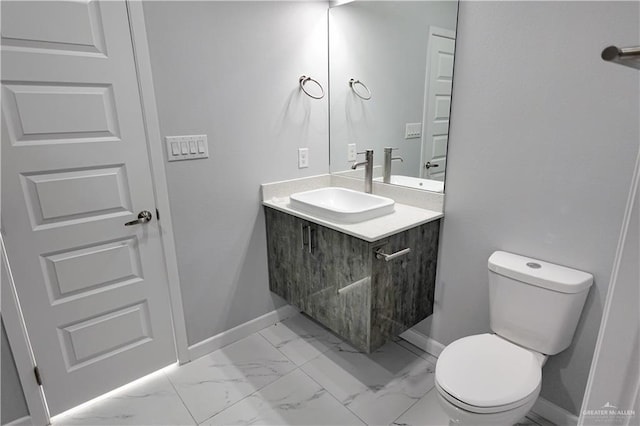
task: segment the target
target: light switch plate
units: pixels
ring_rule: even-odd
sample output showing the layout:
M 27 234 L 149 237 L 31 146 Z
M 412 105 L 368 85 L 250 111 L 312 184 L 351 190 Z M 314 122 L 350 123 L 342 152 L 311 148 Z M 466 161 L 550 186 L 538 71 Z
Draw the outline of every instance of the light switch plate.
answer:
M 207 135 L 187 135 L 185 136 L 166 136 L 165 138 L 167 150 L 167 155 L 168 161 L 174 161 L 189 160 L 209 157 L 208 150 Z
M 299 148 L 298 151 L 298 168 L 307 168 L 309 165 L 309 149 L 307 148 Z
M 422 129 L 422 123 L 406 123 L 405 128 L 405 139 L 419 138 L 421 137 Z

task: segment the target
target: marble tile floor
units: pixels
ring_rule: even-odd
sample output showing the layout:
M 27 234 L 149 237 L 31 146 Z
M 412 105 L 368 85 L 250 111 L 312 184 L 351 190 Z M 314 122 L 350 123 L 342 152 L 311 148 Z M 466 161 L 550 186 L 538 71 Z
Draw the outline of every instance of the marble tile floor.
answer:
M 324 425 L 448 425 L 448 420 L 438 405 L 434 387 L 434 373 L 436 358 L 400 339 L 389 343 L 370 355 L 361 353 L 327 330 L 303 315 L 298 315 L 260 331 L 181 367 L 174 366 L 153 375 L 150 379 L 134 383 L 97 401 L 54 418 L 53 426 L 77 425 Z M 548 422 L 527 417 L 518 422 L 519 426 L 550 426 Z

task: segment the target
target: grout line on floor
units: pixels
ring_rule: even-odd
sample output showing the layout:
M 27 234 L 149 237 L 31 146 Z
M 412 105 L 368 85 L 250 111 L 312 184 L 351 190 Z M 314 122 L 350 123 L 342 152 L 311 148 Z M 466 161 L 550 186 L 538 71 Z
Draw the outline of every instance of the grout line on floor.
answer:
M 322 355 L 334 349 L 329 343 L 326 343 L 319 339 L 314 336 L 313 340 L 325 346 L 327 348 L 324 350 L 320 350 L 314 346 L 302 337 L 295 333 L 297 336 L 307 344 L 317 349 L 319 353 L 315 356 L 303 362 L 302 364 L 298 365 L 288 356 L 274 344 L 269 341 L 261 332 L 272 326 L 268 326 L 256 332 L 259 334 L 286 358 L 295 365 L 299 368 L 316 359 Z M 325 327 L 320 324 L 318 324 L 329 332 L 335 334 L 334 332 Z M 283 321 L 281 321 L 275 324 L 279 324 L 283 325 Z M 285 321 L 295 317 L 291 317 L 284 320 Z M 301 312 L 297 315 L 303 315 Z
M 251 397 L 256 394 L 262 390 L 266 387 L 291 374 L 300 368 L 296 366 L 297 367 L 282 376 L 275 380 L 247 395 L 241 399 L 226 407 L 222 410 L 217 412 L 211 416 L 207 418 L 197 425 L 199 426 L 210 420 L 214 417 L 230 409 L 246 399 Z
M 411 409 L 415 405 L 424 398 L 427 394 L 433 390 L 433 386 L 421 397 L 417 399 L 405 410 L 393 420 L 390 424 L 391 425 L 397 424 L 396 423 L 396 421 Z
M 175 385 L 167 374 L 163 372 L 164 375 L 167 380 L 180 400 L 187 412 L 188 412 L 194 423 L 194 425 L 199 425 L 189 408 L 184 401 L 182 397 L 178 391 Z
M 311 376 L 305 372 L 302 368 L 299 368 L 302 373 L 303 373 L 324 390 L 330 396 L 339 404 L 345 408 L 363 423 L 363 425 L 367 425 L 368 426 L 368 423 L 364 420 L 356 413 L 351 410 L 348 406 L 343 403 L 334 395 Z
M 316 359 L 319 356 L 326 352 L 322 352 L 315 357 L 306 361 L 300 365 L 298 365 L 279 348 L 275 345 L 272 343 L 263 335 L 261 333 L 262 330 L 260 330 L 255 333 L 258 334 L 266 341 L 283 356 L 292 364 L 296 367 L 293 371 L 296 369 L 298 369 L 304 365 L 312 360 Z M 263 330 L 267 328 L 269 327 L 265 327 Z

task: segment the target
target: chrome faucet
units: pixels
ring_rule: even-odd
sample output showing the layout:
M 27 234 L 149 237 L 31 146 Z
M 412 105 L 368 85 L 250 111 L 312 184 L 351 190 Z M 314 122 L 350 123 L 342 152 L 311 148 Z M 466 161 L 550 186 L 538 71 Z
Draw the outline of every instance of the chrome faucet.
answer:
M 359 166 L 365 165 L 365 177 L 364 181 L 365 187 L 365 193 L 372 193 L 373 169 L 373 150 L 367 150 L 358 154 L 365 154 L 365 161 L 361 162 L 357 162 L 353 164 L 351 168 L 355 170 Z
M 383 183 L 390 183 L 391 179 L 391 164 L 393 160 L 399 160 L 403 162 L 403 157 L 392 157 L 392 151 L 398 149 L 396 148 L 385 147 L 384 150 L 385 157 L 384 158 Z

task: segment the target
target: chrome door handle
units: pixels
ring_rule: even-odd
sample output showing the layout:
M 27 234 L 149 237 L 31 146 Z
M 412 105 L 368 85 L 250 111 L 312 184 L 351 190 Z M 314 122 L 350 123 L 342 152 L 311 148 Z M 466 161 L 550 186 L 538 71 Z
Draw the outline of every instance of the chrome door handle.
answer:
M 148 211 L 144 210 L 138 214 L 138 218 L 139 219 L 128 222 L 125 223 L 125 226 L 129 226 L 146 223 L 152 220 L 152 213 Z
M 433 164 L 429 161 L 425 164 L 425 168 L 427 169 L 438 167 L 440 166 L 437 164 Z

